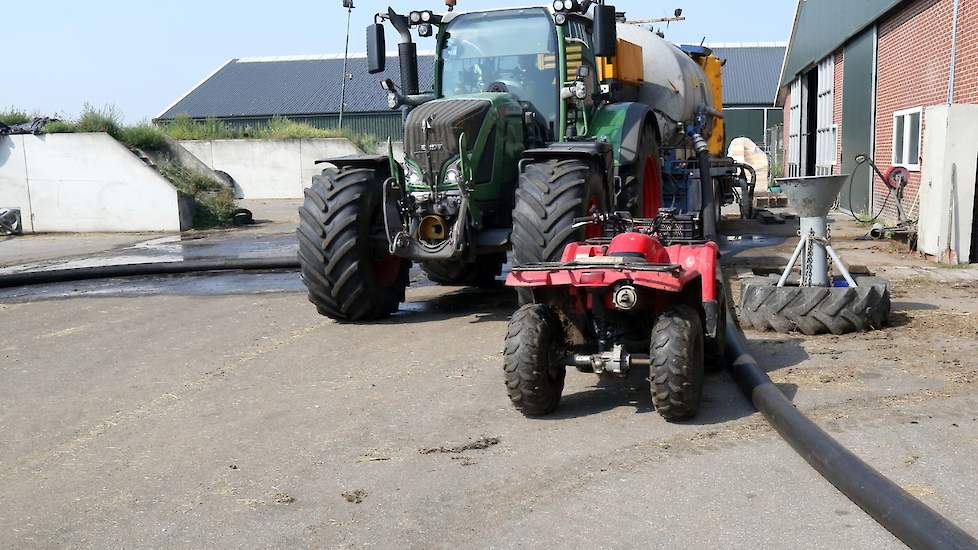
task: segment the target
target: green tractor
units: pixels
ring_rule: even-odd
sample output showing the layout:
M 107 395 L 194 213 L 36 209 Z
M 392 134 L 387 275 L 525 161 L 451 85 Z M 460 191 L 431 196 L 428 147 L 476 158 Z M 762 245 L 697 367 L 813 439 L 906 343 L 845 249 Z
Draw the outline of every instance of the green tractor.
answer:
M 363 155 L 333 159 L 306 191 L 298 234 L 302 278 L 319 313 L 334 319 L 355 322 L 381 319 L 396 311 L 404 298 L 412 263 L 416 261 L 433 282 L 456 285 L 480 285 L 494 282 L 511 251 L 514 265 L 558 260 L 566 244 L 599 235 L 586 234 L 596 225 L 574 222 L 598 212 L 627 211 L 637 216 L 653 216 L 663 204 L 660 161 L 663 133 L 679 136 L 693 127 L 705 135 L 709 109 L 690 115 L 686 126 L 655 106 L 655 94 L 676 95 L 648 89 L 641 76 L 642 48 L 618 37 L 621 14 L 602 2 L 559 0 L 549 7 L 502 9 L 466 13 L 418 11 L 398 15 L 392 8 L 375 16 L 375 23 L 367 28 L 369 72 L 376 74 L 386 69 L 384 22 L 389 22 L 399 33 L 400 89 L 390 79 L 383 82 L 391 108 L 405 110 L 404 163 L 396 162 L 391 146 L 388 155 Z M 432 91 L 418 91 L 417 44 L 412 41 L 412 30 L 424 37 L 436 37 L 434 85 Z M 707 89 L 706 80 L 693 86 Z

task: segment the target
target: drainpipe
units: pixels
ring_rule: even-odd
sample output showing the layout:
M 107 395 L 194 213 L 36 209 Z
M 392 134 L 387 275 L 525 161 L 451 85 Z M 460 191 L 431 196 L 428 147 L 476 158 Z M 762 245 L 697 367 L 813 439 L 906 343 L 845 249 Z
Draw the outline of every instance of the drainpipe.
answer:
M 947 102 L 949 106 L 953 104 L 955 79 L 957 39 L 957 34 L 959 14 L 960 0 L 954 0 L 953 7 L 953 12 L 951 38 L 950 63 L 950 70 L 948 86 L 948 98 Z

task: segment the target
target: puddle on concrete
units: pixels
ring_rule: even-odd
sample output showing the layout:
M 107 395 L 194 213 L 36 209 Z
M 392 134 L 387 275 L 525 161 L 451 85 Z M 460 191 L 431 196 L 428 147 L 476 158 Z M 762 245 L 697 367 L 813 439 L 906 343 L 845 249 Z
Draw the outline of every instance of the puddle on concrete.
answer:
M 35 262 L 0 269 L 0 274 L 77 268 L 163 262 L 172 262 L 213 258 L 251 258 L 296 256 L 297 252 L 297 242 L 294 234 L 262 235 L 231 233 L 226 235 L 198 236 L 188 238 L 177 236 L 170 236 L 153 239 L 86 258 L 59 259 Z
M 19 303 L 61 299 L 91 297 L 134 297 L 160 295 L 206 296 L 306 292 L 297 272 L 285 272 L 231 272 L 170 276 L 131 277 L 69 282 L 4 289 L 0 289 L 0 303 Z

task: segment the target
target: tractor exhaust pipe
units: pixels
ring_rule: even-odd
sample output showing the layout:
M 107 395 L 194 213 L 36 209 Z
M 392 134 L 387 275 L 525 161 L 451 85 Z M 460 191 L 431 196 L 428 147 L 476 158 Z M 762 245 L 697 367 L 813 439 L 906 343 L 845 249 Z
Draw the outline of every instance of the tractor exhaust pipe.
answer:
M 800 455 L 828 481 L 891 533 L 912 549 L 978 549 L 977 540 L 875 470 L 821 429 L 794 406 L 774 384 L 749 353 L 746 337 L 736 322 L 735 313 L 731 307 L 728 311 L 728 321 L 726 329 L 726 355 L 730 372 L 744 393 L 777 431 Z
M 418 62 L 417 55 L 417 45 L 413 42 L 410 30 L 410 24 L 407 17 L 396 13 L 392 8 L 388 8 L 388 17 L 392 25 L 400 33 L 401 41 L 398 45 L 398 50 L 401 79 L 401 94 L 405 96 L 417 95 L 419 91 Z

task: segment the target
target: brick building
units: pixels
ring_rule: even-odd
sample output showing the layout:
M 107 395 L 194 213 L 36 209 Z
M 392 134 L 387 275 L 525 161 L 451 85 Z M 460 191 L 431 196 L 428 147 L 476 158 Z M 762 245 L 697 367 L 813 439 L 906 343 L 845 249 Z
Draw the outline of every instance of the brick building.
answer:
M 978 19 L 978 0 L 817 0 L 800 0 L 782 72 L 777 105 L 784 107 L 786 171 L 787 175 L 853 174 L 851 189 L 847 185 L 840 197 L 840 206 L 853 212 L 881 212 L 884 220 L 896 220 L 895 202 L 879 179 L 873 179 L 868 166 L 857 166 L 854 157 L 867 152 L 883 171 L 894 165 L 907 167 L 911 174 L 904 201 L 912 216 L 920 218 L 921 250 L 926 253 L 964 261 L 977 261 L 978 235 L 974 227 L 976 165 L 978 161 L 978 140 L 968 130 L 978 126 Z

